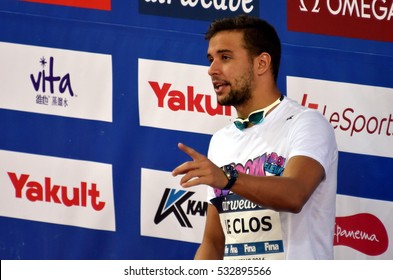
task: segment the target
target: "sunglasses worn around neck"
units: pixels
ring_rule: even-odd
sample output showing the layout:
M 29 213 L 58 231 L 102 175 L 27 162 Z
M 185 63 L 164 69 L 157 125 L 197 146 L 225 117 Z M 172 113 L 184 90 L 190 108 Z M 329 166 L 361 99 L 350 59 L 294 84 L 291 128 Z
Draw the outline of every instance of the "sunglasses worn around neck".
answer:
M 269 112 L 273 107 L 277 105 L 282 101 L 284 96 L 282 95 L 281 94 L 280 98 L 268 106 L 262 109 L 259 109 L 250 113 L 248 117 L 245 119 L 240 118 L 236 118 L 234 122 L 235 126 L 240 130 L 244 130 L 248 125 L 248 123 L 257 124 L 261 123 L 264 119 L 265 112 Z
M 263 109 L 252 112 L 248 117 L 249 118 L 243 119 L 239 118 L 235 119 L 234 123 L 237 128 L 241 130 L 247 128 L 248 124 L 248 123 L 257 124 L 261 123 L 263 121 L 264 115 L 264 109 Z

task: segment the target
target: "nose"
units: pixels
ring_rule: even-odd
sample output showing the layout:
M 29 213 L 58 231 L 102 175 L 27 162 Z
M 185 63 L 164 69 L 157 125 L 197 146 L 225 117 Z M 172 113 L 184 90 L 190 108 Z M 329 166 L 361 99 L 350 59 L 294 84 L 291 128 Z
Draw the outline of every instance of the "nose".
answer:
M 218 63 L 214 61 L 212 61 L 210 65 L 208 70 L 208 74 L 211 76 L 218 74 L 219 70 Z

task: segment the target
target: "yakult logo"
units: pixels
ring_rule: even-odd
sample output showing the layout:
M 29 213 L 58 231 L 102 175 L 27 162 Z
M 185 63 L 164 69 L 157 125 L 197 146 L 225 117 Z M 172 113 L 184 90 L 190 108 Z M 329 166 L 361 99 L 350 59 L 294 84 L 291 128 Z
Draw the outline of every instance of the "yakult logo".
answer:
M 79 187 L 69 187 L 62 185 L 52 183 L 52 177 L 44 177 L 43 182 L 35 181 L 30 179 L 31 176 L 27 174 L 22 174 L 18 175 L 13 172 L 7 172 L 7 173 L 15 191 L 15 198 L 26 199 L 32 202 L 42 202 L 62 204 L 67 207 L 75 206 L 86 207 L 90 207 L 97 211 L 101 211 L 105 206 L 105 202 L 99 200 L 100 198 L 100 193 L 95 183 L 88 184 L 87 182 L 81 182 Z
M 288 26 L 289 30 L 342 36 L 385 41 L 393 41 L 393 35 L 391 32 L 391 26 L 393 15 L 393 1 L 389 0 L 301 0 L 295 1 L 287 1 L 288 19 Z M 331 28 L 331 26 L 340 26 L 340 28 Z
M 115 231 L 115 219 L 113 195 L 112 166 L 107 164 L 35 155 L 5 151 L 0 150 L 0 157 L 2 161 L 7 163 L 0 166 L 0 181 L 2 185 L 0 189 L 0 216 L 66 225 L 103 230 Z
M 186 111 L 193 112 L 206 113 L 210 115 L 210 116 L 221 115 L 231 116 L 231 107 L 224 107 L 218 104 L 212 105 L 213 101 L 211 95 L 206 95 L 202 93 L 195 93 L 195 90 L 193 86 L 187 86 L 187 92 L 183 92 L 179 90 L 171 89 L 173 85 L 169 83 L 165 83 L 161 85 L 157 82 L 153 81 L 148 81 L 157 98 L 157 106 L 163 108 L 166 106 L 173 111 Z
M 287 92 L 289 97 L 296 100 L 304 106 L 320 111 L 332 125 L 335 130 L 336 137 L 340 151 L 350 152 L 388 157 L 393 157 L 393 151 L 391 148 L 391 143 L 393 135 L 393 113 L 391 104 L 393 104 L 393 89 L 319 80 L 294 77 L 287 77 Z M 373 146 L 368 144 L 373 142 Z
M 207 73 L 207 67 L 201 66 L 151 60 L 139 59 L 139 104 L 140 122 L 142 126 L 147 126 L 201 133 L 212 134 L 222 127 L 231 123 L 231 119 L 234 114 L 231 107 L 219 105 L 210 79 Z
M 259 0 L 139 0 L 139 12 L 143 14 L 149 14 L 165 16 L 186 18 L 193 19 L 212 20 L 219 17 L 230 16 L 238 14 L 248 14 L 256 16 L 259 16 Z

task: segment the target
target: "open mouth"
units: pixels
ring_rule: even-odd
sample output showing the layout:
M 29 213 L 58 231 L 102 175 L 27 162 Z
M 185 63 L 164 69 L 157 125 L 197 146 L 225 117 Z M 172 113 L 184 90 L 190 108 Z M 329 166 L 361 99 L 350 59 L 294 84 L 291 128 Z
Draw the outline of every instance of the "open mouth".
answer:
M 218 93 L 222 91 L 225 87 L 229 85 L 229 83 L 222 81 L 213 81 L 213 86 L 216 93 Z

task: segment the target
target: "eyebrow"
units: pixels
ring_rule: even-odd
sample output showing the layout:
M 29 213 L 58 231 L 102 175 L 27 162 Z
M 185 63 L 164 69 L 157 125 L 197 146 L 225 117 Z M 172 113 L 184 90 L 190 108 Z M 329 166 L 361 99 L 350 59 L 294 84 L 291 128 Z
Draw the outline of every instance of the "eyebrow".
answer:
M 233 51 L 229 49 L 221 49 L 216 52 L 217 54 L 228 53 L 233 53 Z M 209 53 L 207 53 L 207 58 L 209 58 L 213 56 Z

